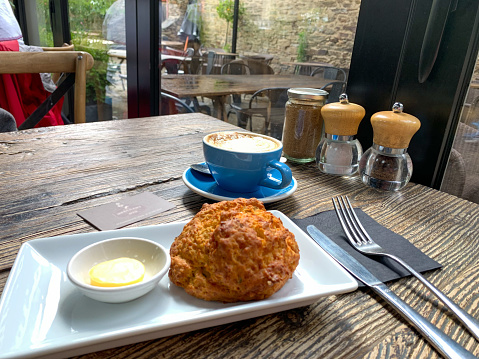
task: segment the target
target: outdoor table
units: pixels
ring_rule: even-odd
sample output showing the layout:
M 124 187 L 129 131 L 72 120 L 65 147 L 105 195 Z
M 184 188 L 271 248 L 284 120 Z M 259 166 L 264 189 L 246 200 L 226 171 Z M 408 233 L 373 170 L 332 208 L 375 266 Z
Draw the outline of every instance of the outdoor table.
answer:
M 174 208 L 127 226 L 131 228 L 190 220 L 204 204 L 213 202 L 189 190 L 182 181 L 182 175 L 189 165 L 202 160 L 202 138 L 213 131 L 233 130 L 238 128 L 206 115 L 190 114 L 100 122 L 43 128 L 0 134 L 0 221 L 2 230 L 0 237 L 0 292 L 3 289 L 21 244 L 39 238 L 98 231 L 76 214 L 81 210 L 116 201 L 148 191 L 174 204 Z M 186 332 L 159 338 L 139 336 L 134 344 L 122 345 L 121 341 L 113 348 L 83 355 L 78 358 L 296 358 L 440 358 L 439 354 L 401 317 L 369 289 L 359 289 L 352 292 L 324 297 L 311 305 L 200 329 L 194 325 Z M 267 210 L 279 210 L 290 218 L 305 218 L 333 208 L 331 198 L 338 195 L 348 195 L 355 207 L 359 207 L 376 221 L 404 237 L 429 256 L 442 264 L 444 268 L 425 273 L 426 277 L 474 317 L 479 318 L 479 302 L 478 287 L 479 259 L 478 205 L 418 184 L 410 183 L 398 193 L 380 192 L 363 185 L 358 177 L 346 178 L 321 174 L 314 163 L 300 165 L 288 163 L 298 184 L 297 190 L 289 197 L 280 201 L 266 204 Z M 387 284 L 395 293 L 448 335 L 475 354 L 479 356 L 479 344 L 416 279 L 408 277 Z M 38 315 L 38 340 L 50 333 L 49 318 Z M 69 322 L 69 308 L 63 306 L 61 315 Z M 18 336 L 18 341 L 34 339 Z M 93 348 L 83 347 L 87 354 Z M 73 350 L 68 356 L 77 355 Z
M 164 46 L 181 47 L 185 46 L 183 41 L 165 40 L 161 40 L 161 45 Z
M 107 52 L 107 54 L 111 57 L 116 58 L 120 60 L 120 64 L 124 62 L 123 61 L 127 59 L 126 50 L 116 49 L 112 49 Z M 191 61 L 191 57 L 184 56 L 172 55 L 160 53 L 160 59 L 163 60 L 173 59 L 181 61 Z
M 212 99 L 216 115 L 219 119 L 226 120 L 226 104 L 228 96 L 234 94 L 251 94 L 261 89 L 273 87 L 296 87 L 319 88 L 329 83 L 329 80 L 307 76 L 291 75 L 164 75 L 161 79 L 161 87 L 163 91 L 179 98 L 195 97 L 202 96 Z

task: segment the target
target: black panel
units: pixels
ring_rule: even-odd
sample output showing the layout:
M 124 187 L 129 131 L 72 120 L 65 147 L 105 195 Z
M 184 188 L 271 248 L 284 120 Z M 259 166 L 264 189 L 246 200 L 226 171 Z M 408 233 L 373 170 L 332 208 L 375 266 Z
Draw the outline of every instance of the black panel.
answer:
M 369 120 L 372 114 L 378 111 L 391 109 L 392 103 L 392 95 L 395 90 L 396 76 L 402 52 L 403 40 L 406 33 L 412 0 L 405 1 L 387 0 L 382 1 L 368 0 L 363 0 L 361 4 L 349 73 L 347 89 L 350 101 L 364 106 L 366 110 L 366 115 L 359 127 L 358 138 L 365 150 L 371 146 L 373 137 L 372 128 Z
M 61 47 L 65 43 L 71 43 L 71 38 L 69 25 L 68 0 L 50 0 L 49 4 L 51 25 L 52 29 L 54 46 Z
M 26 20 L 25 0 L 16 0 L 12 3 L 14 3 L 14 12 L 15 16 L 17 19 L 22 32 L 23 38 L 25 44 L 30 44 L 29 40 L 28 31 L 28 24 Z
M 235 0 L 234 3 L 234 14 L 232 28 L 232 44 L 231 51 L 232 53 L 236 53 L 237 41 L 238 23 L 239 11 L 239 0 Z
M 406 50 L 398 85 L 396 99 L 404 104 L 406 112 L 413 114 L 421 120 L 421 128 L 411 141 L 409 151 L 414 163 L 413 181 L 438 188 L 440 184 L 436 177 L 442 178 L 443 173 L 436 173 L 441 163 L 447 161 L 451 148 L 445 146 L 447 137 L 451 131 L 455 131 L 459 113 L 458 109 L 464 102 L 466 92 L 462 89 L 468 87 L 472 73 L 465 68 L 469 56 L 477 57 L 477 51 L 469 55 L 469 48 L 477 30 L 474 25 L 476 20 L 478 8 L 478 2 L 474 0 L 464 0 L 458 2 L 455 10 L 449 12 L 442 39 L 434 66 L 427 79 L 424 83 L 419 83 L 418 77 L 419 65 L 419 56 L 423 42 L 423 36 L 417 36 L 424 33 L 424 14 L 429 14 L 429 7 L 424 5 L 424 1 L 418 1 L 413 17 L 412 35 L 407 42 Z
M 144 1 L 134 0 L 125 0 L 125 10 L 127 15 L 125 19 L 126 29 L 127 66 L 128 102 L 128 118 L 154 116 L 159 114 L 159 96 L 160 90 L 159 65 L 159 5 L 157 0 Z
M 139 95 L 137 90 L 138 88 L 138 60 L 137 62 L 138 55 L 137 46 L 138 48 L 137 39 L 137 17 L 136 0 L 125 0 L 125 13 L 129 15 L 125 17 L 126 39 L 127 67 L 127 90 L 128 112 L 128 118 L 135 118 L 139 116 Z
M 445 145 L 456 125 L 460 107 L 464 101 L 465 91 L 472 73 L 472 65 L 477 56 L 477 25 L 478 1 L 472 0 L 453 0 L 446 24 L 438 55 L 432 71 L 426 81 L 420 85 L 418 78 L 418 70 L 419 58 L 431 7 L 433 0 L 384 1 L 362 0 L 348 83 L 348 93 L 351 101 L 363 105 L 366 109 L 366 115 L 359 129 L 358 137 L 365 150 L 372 144 L 371 114 L 380 111 L 389 110 L 395 101 L 403 102 L 406 112 L 414 115 L 420 119 L 422 124 L 421 128 L 413 138 L 408 151 L 414 164 L 412 181 L 437 188 L 440 183 L 441 169 L 450 149 Z

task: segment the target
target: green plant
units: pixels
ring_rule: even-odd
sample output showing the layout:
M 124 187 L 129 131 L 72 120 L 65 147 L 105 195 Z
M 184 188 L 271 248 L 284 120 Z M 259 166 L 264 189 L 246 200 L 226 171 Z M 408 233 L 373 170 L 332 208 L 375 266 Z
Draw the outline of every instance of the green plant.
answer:
M 226 20 L 227 24 L 226 29 L 225 44 L 224 46 L 225 50 L 230 51 L 230 45 L 228 45 L 228 35 L 229 31 L 230 23 L 232 23 L 234 19 L 234 0 L 220 0 L 219 4 L 216 7 L 217 15 L 222 19 Z M 245 11 L 244 5 L 240 3 L 238 10 L 238 20 L 244 15 Z
M 94 66 L 87 72 L 86 87 L 86 103 L 101 103 L 105 102 L 106 86 L 111 85 L 107 78 L 107 70 L 109 57 L 107 53 L 107 47 L 100 41 L 96 42 L 78 41 L 73 40 L 75 50 L 88 52 L 94 59 Z
M 50 18 L 49 0 L 36 0 L 36 7 L 37 17 L 39 24 L 38 30 L 39 32 L 39 41 L 38 45 L 41 46 L 50 47 L 54 46 L 53 36 L 51 29 Z
M 301 31 L 298 35 L 298 42 L 297 57 L 297 61 L 299 62 L 303 62 L 307 60 L 307 56 L 306 52 L 307 48 L 307 36 L 306 31 Z
M 90 53 L 94 59 L 94 67 L 87 72 L 86 97 L 87 103 L 103 103 L 105 100 L 106 87 L 111 83 L 107 80 L 107 70 L 109 58 L 107 52 L 109 48 L 105 45 L 101 36 L 103 21 L 107 10 L 116 0 L 69 0 L 69 12 L 72 41 L 77 51 L 84 51 Z
M 82 37 L 93 32 L 101 33 L 102 30 L 103 20 L 108 9 L 116 0 L 69 0 L 69 14 L 71 31 L 77 36 Z

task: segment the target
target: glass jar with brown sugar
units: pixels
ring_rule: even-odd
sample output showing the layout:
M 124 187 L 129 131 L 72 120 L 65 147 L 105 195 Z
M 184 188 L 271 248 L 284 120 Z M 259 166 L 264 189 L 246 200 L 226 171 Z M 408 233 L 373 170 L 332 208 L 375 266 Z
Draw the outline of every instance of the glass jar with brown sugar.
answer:
M 288 90 L 288 101 L 285 107 L 285 118 L 282 141 L 283 143 L 283 155 L 290 161 L 301 163 L 305 163 L 315 161 L 315 153 L 322 136 L 323 124 L 323 120 L 321 114 L 321 109 L 325 103 L 329 93 L 323 90 L 308 88 L 292 88 Z

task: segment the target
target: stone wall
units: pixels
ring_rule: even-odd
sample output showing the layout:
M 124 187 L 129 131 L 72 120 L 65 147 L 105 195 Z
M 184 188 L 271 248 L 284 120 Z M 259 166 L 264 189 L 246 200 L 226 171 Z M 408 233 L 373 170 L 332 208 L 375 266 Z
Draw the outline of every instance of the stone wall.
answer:
M 177 34 L 180 29 L 183 19 L 185 15 L 188 3 L 188 0 L 176 0 L 174 1 L 162 2 L 163 7 L 162 32 L 162 37 L 171 40 L 177 40 L 178 36 Z
M 244 8 L 244 14 L 238 26 L 237 52 L 241 55 L 249 53 L 262 53 L 274 55 L 272 65 L 276 72 L 280 72 L 286 68 L 281 64 L 297 60 L 301 32 L 305 37 L 305 61 L 320 62 L 325 62 L 348 70 L 353 48 L 357 21 L 361 0 L 314 0 L 310 1 L 298 0 L 294 2 L 282 0 L 239 0 Z M 201 5 L 202 20 L 202 46 L 208 48 L 224 48 L 225 42 L 227 23 L 218 17 L 216 10 L 219 0 L 198 0 Z M 163 30 L 163 35 L 176 40 L 189 0 L 174 0 L 169 2 L 169 14 L 171 24 Z M 479 60 L 472 77 L 472 82 L 479 83 Z M 231 46 L 231 31 L 232 24 L 229 24 L 228 39 L 227 45 Z
M 348 69 L 354 42 L 357 19 L 359 12 L 360 0 L 345 0 L 341 2 L 330 0 L 315 0 L 311 1 L 299 0 L 294 2 L 282 0 L 242 0 L 241 3 L 244 8 L 244 14 L 241 19 L 239 25 L 236 51 L 241 55 L 247 53 L 261 53 L 275 55 L 272 64 L 277 72 L 282 68 L 281 64 L 296 61 L 300 44 L 300 36 L 304 36 L 304 61 L 325 62 Z M 219 18 L 216 11 L 218 0 L 199 0 L 202 8 L 202 43 L 205 48 L 224 48 L 227 29 L 227 24 L 225 20 Z M 181 25 L 182 16 L 178 20 L 163 31 L 163 35 L 174 39 Z M 184 14 L 186 10 L 187 1 L 176 1 L 173 5 L 170 1 L 170 7 L 174 5 L 175 11 Z M 232 24 L 229 24 L 227 45 L 231 46 L 231 31 Z

